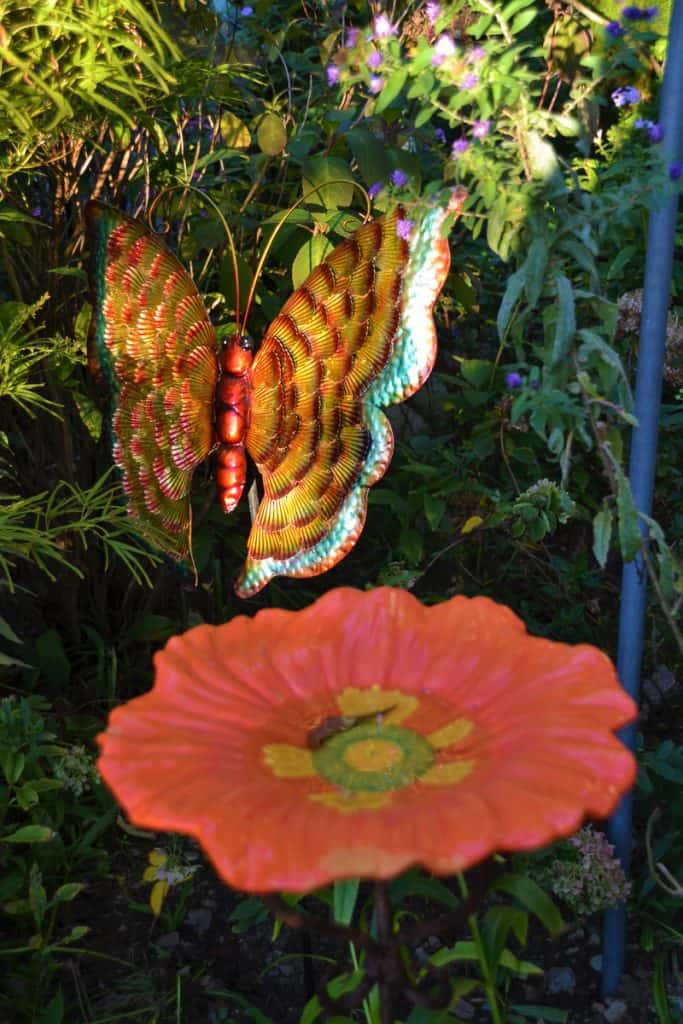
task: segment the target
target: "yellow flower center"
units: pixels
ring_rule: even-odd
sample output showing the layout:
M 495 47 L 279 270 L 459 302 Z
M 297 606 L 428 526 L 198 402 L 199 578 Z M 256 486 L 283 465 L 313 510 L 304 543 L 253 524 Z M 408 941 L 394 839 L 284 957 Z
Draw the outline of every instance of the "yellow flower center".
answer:
M 346 764 L 357 771 L 366 772 L 384 772 L 398 765 L 404 758 L 404 751 L 397 743 L 382 739 L 368 739 L 355 742 L 344 751 L 343 758 Z

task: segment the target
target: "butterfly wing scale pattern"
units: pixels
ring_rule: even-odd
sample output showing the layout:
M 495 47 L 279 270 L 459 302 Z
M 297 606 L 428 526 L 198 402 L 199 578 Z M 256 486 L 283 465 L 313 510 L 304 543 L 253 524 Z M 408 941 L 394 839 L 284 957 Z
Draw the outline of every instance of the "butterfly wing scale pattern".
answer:
M 381 407 L 406 399 L 422 385 L 432 369 L 436 354 L 436 333 L 431 311 L 451 265 L 448 243 L 441 233 L 448 213 L 459 212 L 467 195 L 462 189 L 454 189 L 449 204 L 427 208 L 405 240 L 399 226 L 408 223 L 400 206 L 392 215 L 364 224 L 321 263 L 286 303 L 269 328 L 253 363 L 251 416 L 246 445 L 262 476 L 264 492 L 247 544 L 248 555 L 236 589 L 243 598 L 258 592 L 274 575 L 312 576 L 330 569 L 354 546 L 365 523 L 368 489 L 384 475 L 393 454 L 393 433 Z
M 144 537 L 177 560 L 190 556 L 191 514 L 189 495 L 192 475 L 196 466 L 207 458 L 213 447 L 213 403 L 218 374 L 216 336 L 193 280 L 159 238 L 140 223 L 105 205 L 92 201 L 85 206 L 91 253 L 91 283 L 94 300 L 94 313 L 89 342 L 89 360 L 92 368 L 104 378 L 109 392 L 114 460 L 120 471 L 129 510 Z

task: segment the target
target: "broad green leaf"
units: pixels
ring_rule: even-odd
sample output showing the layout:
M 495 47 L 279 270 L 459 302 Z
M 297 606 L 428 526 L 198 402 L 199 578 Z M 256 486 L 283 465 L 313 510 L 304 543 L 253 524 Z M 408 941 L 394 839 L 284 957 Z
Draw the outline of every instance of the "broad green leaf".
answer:
M 301 247 L 292 264 L 292 282 L 295 289 L 301 286 L 309 275 L 322 261 L 334 248 L 327 236 L 318 234 L 312 237 Z
M 257 143 L 262 152 L 269 156 L 276 156 L 283 151 L 287 143 L 287 132 L 281 116 L 273 112 L 269 112 L 263 116 L 259 122 L 257 130 Z
M 36 640 L 34 648 L 37 666 L 43 678 L 52 686 L 62 688 L 68 684 L 71 673 L 71 667 L 60 635 L 55 628 L 44 631 Z
M 246 125 L 236 115 L 227 110 L 222 113 L 220 120 L 220 129 L 224 145 L 229 148 L 238 149 L 248 148 L 251 143 L 251 135 Z
M 631 562 L 635 557 L 640 549 L 642 537 L 640 529 L 638 512 L 635 505 L 629 479 L 619 470 L 617 476 L 618 487 L 617 495 L 618 530 L 621 553 L 625 562 Z
M 469 384 L 478 389 L 485 389 L 488 385 L 492 377 L 494 367 L 493 363 L 486 360 L 476 359 L 459 359 L 458 361 L 462 375 Z
M 508 279 L 506 289 L 497 314 L 497 327 L 500 340 L 504 341 L 507 331 L 508 326 L 521 295 L 523 288 L 525 287 L 526 275 L 522 268 L 511 275 Z
M 377 97 L 375 104 L 375 112 L 380 113 L 399 95 L 406 81 L 407 75 L 407 69 L 402 67 L 392 73 L 385 82 L 381 91 Z
M 322 157 L 313 158 L 307 161 L 303 169 L 303 180 L 302 185 L 304 194 L 311 193 L 309 201 L 314 204 L 320 204 L 329 209 L 350 205 L 353 199 L 354 191 L 353 176 L 347 163 L 339 157 Z
M 527 131 L 524 138 L 530 169 L 534 178 L 547 181 L 556 177 L 561 179 L 559 162 L 554 147 L 536 131 Z
M 511 31 L 513 35 L 517 35 L 535 19 L 538 13 L 537 9 L 533 8 L 532 9 L 520 12 L 514 19 L 511 26 Z
M 53 830 L 45 826 L 33 825 L 28 825 L 20 828 L 9 835 L 0 837 L 0 842 L 19 843 L 39 843 L 48 842 L 52 840 L 56 834 Z
M 349 131 L 345 137 L 352 154 L 358 165 L 361 177 L 368 186 L 377 183 L 386 181 L 389 177 L 392 167 L 385 141 L 364 127 L 357 127 Z
M 548 242 L 543 236 L 537 236 L 532 243 L 522 269 L 524 274 L 524 287 L 529 307 L 534 308 L 540 297 L 543 288 L 548 256 Z
M 597 561 L 602 568 L 605 567 L 609 551 L 612 531 L 612 511 L 607 505 L 603 505 L 593 519 L 593 552 Z
M 555 274 L 555 281 L 558 301 L 556 313 L 555 328 L 551 357 L 552 363 L 556 364 L 566 356 L 574 339 L 576 331 L 575 306 L 573 290 L 571 283 L 567 277 L 561 274 Z

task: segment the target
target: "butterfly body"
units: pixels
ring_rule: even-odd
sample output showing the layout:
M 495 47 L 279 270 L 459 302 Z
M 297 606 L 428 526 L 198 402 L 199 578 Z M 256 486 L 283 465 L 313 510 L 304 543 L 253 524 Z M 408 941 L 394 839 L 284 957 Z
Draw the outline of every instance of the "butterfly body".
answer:
M 240 334 L 236 334 L 224 343 L 219 359 L 220 374 L 215 393 L 214 425 L 215 435 L 214 472 L 218 495 L 224 512 L 231 513 L 240 501 L 246 478 L 247 467 L 245 441 L 250 409 L 250 397 L 252 386 L 251 374 L 253 347 L 250 337 Z
M 94 311 L 90 361 L 98 364 L 112 395 L 114 452 L 131 512 L 148 540 L 178 559 L 189 556 L 191 520 L 189 492 L 193 468 L 213 450 L 221 505 L 230 512 L 239 501 L 246 473 L 246 450 L 262 476 L 263 496 L 248 539 L 246 563 L 235 588 L 240 597 L 252 596 L 275 575 L 312 576 L 332 567 L 353 547 L 364 525 L 368 489 L 384 475 L 393 454 L 393 433 L 381 407 L 404 400 L 424 384 L 436 357 L 436 333 L 431 311 L 448 273 L 450 252 L 442 227 L 449 213 L 460 211 L 467 194 L 455 188 L 446 205 L 427 207 L 405 238 L 403 209 L 365 224 L 333 250 L 290 297 L 268 329 L 253 361 L 249 340 L 236 333 L 221 350 L 193 280 L 159 238 L 138 222 L 98 202 L 86 205 L 93 270 Z

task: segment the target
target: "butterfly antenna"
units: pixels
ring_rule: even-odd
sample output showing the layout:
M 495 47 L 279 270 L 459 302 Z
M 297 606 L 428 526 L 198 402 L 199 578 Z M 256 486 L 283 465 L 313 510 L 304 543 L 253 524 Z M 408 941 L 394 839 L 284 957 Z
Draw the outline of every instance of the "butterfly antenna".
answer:
M 221 210 L 215 201 L 201 189 L 190 184 L 167 186 L 156 196 L 149 208 L 147 214 L 148 223 L 152 226 L 151 221 L 155 210 L 162 198 L 168 193 L 181 190 L 194 192 L 205 202 L 211 206 L 217 215 L 224 229 L 228 242 L 231 259 L 234 280 L 235 298 L 235 321 L 236 333 L 240 334 L 245 321 L 246 315 L 240 323 L 240 296 L 239 273 L 236 248 L 233 234 Z
M 364 197 L 366 209 L 364 219 L 368 219 L 371 213 L 371 200 L 366 190 L 352 179 L 342 178 L 330 180 L 315 186 L 303 194 L 300 199 L 289 208 L 279 220 L 265 245 L 257 264 L 247 298 L 242 321 L 242 331 L 246 328 L 247 321 L 253 302 L 256 288 L 265 264 L 274 242 L 280 230 L 295 211 L 313 195 L 322 189 L 335 184 L 347 184 L 358 190 Z

